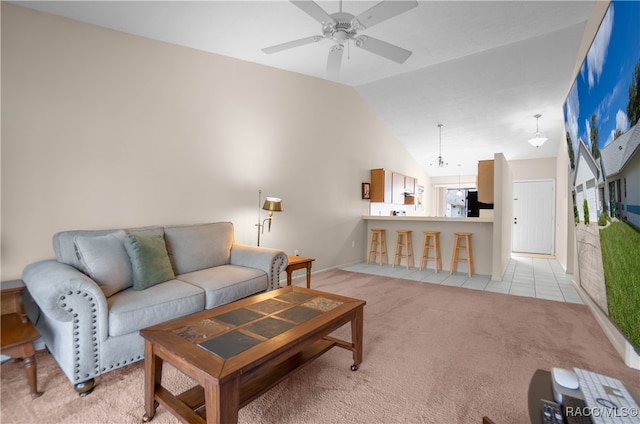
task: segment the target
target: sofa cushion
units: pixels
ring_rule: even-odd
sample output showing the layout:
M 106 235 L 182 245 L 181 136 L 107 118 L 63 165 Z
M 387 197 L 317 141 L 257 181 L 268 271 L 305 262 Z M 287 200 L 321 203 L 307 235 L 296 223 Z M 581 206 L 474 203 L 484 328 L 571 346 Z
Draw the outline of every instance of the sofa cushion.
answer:
M 119 230 L 115 229 L 108 230 L 84 230 L 64 231 L 54 234 L 53 239 L 53 247 L 56 258 L 59 262 L 72 266 L 79 270 L 84 271 L 82 263 L 77 251 L 75 241 L 76 237 L 92 237 L 101 236 L 113 233 Z
M 155 285 L 173 279 L 175 276 L 168 255 L 165 243 L 164 237 L 158 234 L 152 235 L 131 234 L 127 235 L 124 243 L 126 251 L 130 259 L 133 272 L 133 290 L 143 290 Z
M 107 229 L 105 230 L 80 230 L 64 231 L 54 234 L 53 239 L 53 247 L 56 258 L 59 262 L 75 267 L 76 269 L 83 270 L 83 266 L 75 248 L 75 238 L 79 236 L 90 237 L 100 236 L 119 231 L 118 229 Z M 149 226 L 130 229 L 125 230 L 127 233 L 152 232 L 162 234 L 163 228 L 158 226 Z
M 240 299 L 265 290 L 267 289 L 268 279 L 267 274 L 263 271 L 258 269 L 232 265 L 224 265 L 184 274 L 180 274 L 176 278 L 202 288 L 206 292 L 205 308 L 208 309 Z
M 188 273 L 221 265 L 229 264 L 231 247 L 234 242 L 233 225 L 229 222 L 165 227 L 165 238 L 170 258 L 176 275 Z
M 117 231 L 106 235 L 89 237 L 85 236 L 76 236 L 75 241 L 76 249 L 83 267 L 83 271 L 89 275 L 100 287 L 107 298 L 116 293 L 129 287 L 132 285 L 132 269 L 130 260 L 124 245 L 125 235 L 125 231 Z
M 159 235 L 164 236 L 164 228 L 159 226 L 148 226 L 144 227 L 139 227 L 127 229 L 125 230 L 126 234 L 143 235 L 151 236 L 152 235 Z
M 203 310 L 205 296 L 203 290 L 193 285 L 177 280 L 172 280 L 153 286 L 143 291 L 136 291 L 131 288 L 120 292 L 106 300 L 109 307 L 109 336 L 119 336 L 180 317 Z

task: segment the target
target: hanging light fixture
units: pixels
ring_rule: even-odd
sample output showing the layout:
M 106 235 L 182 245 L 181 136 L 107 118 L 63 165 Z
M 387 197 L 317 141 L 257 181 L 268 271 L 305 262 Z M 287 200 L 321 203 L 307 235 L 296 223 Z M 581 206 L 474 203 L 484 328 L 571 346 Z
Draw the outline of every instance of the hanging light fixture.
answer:
M 460 178 L 460 170 L 459 173 L 459 178 L 458 191 L 456 192 L 456 196 L 462 196 L 463 194 L 462 189 L 461 191 Z M 462 164 L 458 164 L 458 167 L 462 166 L 460 165 Z
M 443 161 L 441 150 L 441 131 L 443 124 L 438 124 L 439 130 L 439 155 L 437 158 L 436 166 L 441 168 L 449 164 Z M 430 166 L 434 166 L 433 162 Z
M 539 118 L 543 115 L 539 114 L 533 115 L 536 119 L 536 131 L 533 138 L 530 138 L 528 141 L 531 145 L 537 148 L 544 144 L 547 140 L 547 138 L 543 136 L 539 130 L 538 122 Z

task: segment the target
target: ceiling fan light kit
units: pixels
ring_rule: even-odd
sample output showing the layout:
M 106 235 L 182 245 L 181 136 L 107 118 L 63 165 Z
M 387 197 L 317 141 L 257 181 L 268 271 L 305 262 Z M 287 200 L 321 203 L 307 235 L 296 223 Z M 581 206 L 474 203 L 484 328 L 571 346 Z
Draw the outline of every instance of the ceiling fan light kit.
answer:
M 539 114 L 533 115 L 536 119 L 536 131 L 534 135 L 534 137 L 530 138 L 528 141 L 531 145 L 537 148 L 544 144 L 547 140 L 547 138 L 543 136 L 539 130 L 538 122 L 539 118 L 543 115 Z
M 364 30 L 418 6 L 417 0 L 403 1 L 384 0 L 357 16 L 342 11 L 342 1 L 340 1 L 340 12 L 329 14 L 313 1 L 290 1 L 322 25 L 322 36 L 317 35 L 287 42 L 262 49 L 263 53 L 270 54 L 320 41 L 324 39 L 330 39 L 336 44 L 329 49 L 326 73 L 329 78 L 336 79 L 339 75 L 340 67 L 345 44 L 352 40 L 357 47 L 398 63 L 402 64 L 411 56 L 412 52 L 381 40 L 364 35 L 359 35 L 358 31 Z

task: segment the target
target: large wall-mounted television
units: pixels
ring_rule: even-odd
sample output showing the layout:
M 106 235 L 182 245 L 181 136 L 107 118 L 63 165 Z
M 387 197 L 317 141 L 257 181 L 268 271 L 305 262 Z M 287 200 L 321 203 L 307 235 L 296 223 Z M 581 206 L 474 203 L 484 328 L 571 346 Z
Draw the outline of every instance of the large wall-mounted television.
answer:
M 640 126 L 638 122 L 640 118 L 640 1 L 612 1 L 608 8 L 570 91 L 564 106 L 565 124 L 575 222 L 580 285 L 598 307 L 604 312 L 639 353 L 640 351 Z

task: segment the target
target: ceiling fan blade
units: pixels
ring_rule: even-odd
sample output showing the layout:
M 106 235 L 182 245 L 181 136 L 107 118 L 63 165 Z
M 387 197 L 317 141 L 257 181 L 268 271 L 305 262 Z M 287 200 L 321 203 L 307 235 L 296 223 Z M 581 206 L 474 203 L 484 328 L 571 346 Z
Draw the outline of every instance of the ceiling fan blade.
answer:
M 271 54 L 292 48 L 320 41 L 325 37 L 317 35 L 296 40 L 287 42 L 262 49 L 263 52 L 267 54 Z
M 296 1 L 292 0 L 291 3 L 292 3 L 301 9 L 306 13 L 322 24 L 328 24 L 334 22 L 334 19 L 323 9 L 319 5 L 313 1 L 308 0 Z
M 339 75 L 341 62 L 344 50 L 344 46 L 340 44 L 336 44 L 330 48 L 327 64 L 327 68 L 326 72 L 328 77 L 332 79 L 337 79 Z
M 394 45 L 372 37 L 361 35 L 356 38 L 356 46 L 401 64 L 403 63 L 411 56 L 412 52 Z
M 418 6 L 418 2 L 416 0 L 406 1 L 398 1 L 386 0 L 377 4 L 359 15 L 353 20 L 358 22 L 357 23 L 352 21 L 352 25 L 356 26 L 360 29 L 369 28 L 376 24 L 396 16 Z

